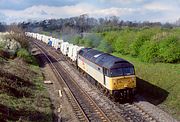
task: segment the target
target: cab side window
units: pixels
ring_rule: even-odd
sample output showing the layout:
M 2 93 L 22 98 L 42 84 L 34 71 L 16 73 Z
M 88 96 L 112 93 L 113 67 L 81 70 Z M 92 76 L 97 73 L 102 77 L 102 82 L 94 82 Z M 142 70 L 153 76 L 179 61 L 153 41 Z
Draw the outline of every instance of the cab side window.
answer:
M 83 51 L 81 50 L 80 49 L 79 54 L 82 55 Z

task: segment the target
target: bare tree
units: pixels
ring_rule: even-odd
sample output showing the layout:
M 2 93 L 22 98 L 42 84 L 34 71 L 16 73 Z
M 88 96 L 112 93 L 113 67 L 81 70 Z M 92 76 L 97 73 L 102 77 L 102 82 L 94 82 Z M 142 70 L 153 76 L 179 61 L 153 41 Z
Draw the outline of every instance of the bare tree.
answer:
M 9 26 L 7 30 L 8 30 L 9 34 L 7 38 L 12 39 L 13 39 L 19 42 L 23 48 L 28 48 L 28 41 L 26 40 L 28 40 L 25 34 L 25 33 L 22 28 L 17 26 L 16 24 L 13 24 Z

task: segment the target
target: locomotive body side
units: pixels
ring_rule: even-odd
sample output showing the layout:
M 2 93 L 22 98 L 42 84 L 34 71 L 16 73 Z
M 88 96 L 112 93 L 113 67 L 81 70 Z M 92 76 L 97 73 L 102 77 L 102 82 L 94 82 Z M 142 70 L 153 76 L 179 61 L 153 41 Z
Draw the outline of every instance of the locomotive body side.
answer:
M 107 84 L 106 85 L 102 82 L 104 81 L 103 68 L 91 62 L 83 57 L 79 55 L 78 56 L 78 61 L 77 63 L 78 67 L 79 67 L 88 74 L 92 77 L 102 85 L 108 89 Z

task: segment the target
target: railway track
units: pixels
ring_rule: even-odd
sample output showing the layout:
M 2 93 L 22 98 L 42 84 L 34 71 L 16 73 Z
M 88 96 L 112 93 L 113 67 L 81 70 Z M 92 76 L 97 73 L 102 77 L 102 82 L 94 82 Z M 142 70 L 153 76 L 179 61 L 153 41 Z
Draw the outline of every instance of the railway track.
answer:
M 118 106 L 119 107 L 121 111 L 116 111 L 120 114 L 124 117 L 125 117 L 127 121 L 140 122 L 158 122 L 158 120 L 157 120 L 146 112 L 139 106 L 134 103 L 130 104 L 130 103 L 123 104 L 115 103 L 117 107 Z
M 114 102 L 115 105 L 120 108 L 120 109 L 121 110 L 116 112 L 123 117 L 125 117 L 126 122 L 127 121 L 140 122 L 138 121 L 151 122 L 157 122 L 159 121 L 145 111 L 144 109 L 143 111 L 143 108 L 134 102 L 130 104 L 131 103 L 122 104 L 118 102 Z M 111 116 L 110 118 L 115 118 L 118 117 L 114 114 L 112 114 L 112 112 L 107 112 L 110 110 L 106 110 L 107 113 L 111 113 Z M 57 56 L 62 54 L 60 52 L 56 50 L 56 53 L 52 53 L 56 56 L 54 57 L 59 57 Z M 75 71 L 74 72 L 76 71 L 75 67 L 73 67 L 71 68 Z M 72 62 L 71 62 L 68 60 L 67 60 L 69 64 L 72 64 Z M 137 99 L 136 101 L 138 101 Z
M 75 114 L 79 120 L 80 121 L 98 121 L 109 122 L 111 121 L 98 106 L 88 94 L 79 86 L 67 72 L 57 61 L 57 60 L 53 58 L 48 54 L 47 49 L 43 48 L 41 45 L 36 42 L 34 43 L 38 49 L 39 48 L 50 64 L 52 68 L 55 72 L 57 76 L 61 79 L 66 87 L 64 90 L 68 98 L 68 99 L 72 106 Z M 58 59 L 61 60 L 63 59 Z
M 112 110 L 108 110 L 103 112 L 103 108 L 100 109 L 100 113 L 102 112 L 104 114 L 100 114 L 100 116 L 101 117 L 96 118 L 94 115 L 98 113 L 99 114 L 99 112 L 93 112 L 93 114 L 89 114 L 87 113 L 92 113 L 92 111 L 86 110 L 86 108 L 83 109 L 88 112 L 84 115 L 88 114 L 90 119 L 87 120 L 92 121 L 114 121 L 118 121 L 141 122 L 139 121 L 146 122 L 158 122 L 158 121 L 146 112 L 139 106 L 135 103 L 129 104 L 131 103 L 121 104 L 117 102 L 114 102 L 115 106 L 111 109 L 116 109 L 116 107 L 120 108 L 114 112 Z M 65 59 L 63 58 L 65 57 L 60 57 L 59 53 L 52 48 L 48 46 L 45 48 L 48 49 L 49 47 L 49 55 L 52 55 L 51 60 L 55 62 L 62 61 L 69 63 L 71 63 Z M 86 96 L 83 97 L 86 99 L 90 99 L 93 101 L 93 100 L 88 95 Z M 64 69 L 64 73 L 67 72 L 62 66 L 58 65 L 58 69 L 60 68 Z M 68 99 L 72 104 L 70 95 L 67 95 L 69 97 Z M 118 116 L 120 116 L 124 118 L 125 119 L 118 119 L 117 120 Z M 108 120 L 102 119 L 97 119 L 100 118 L 105 118 L 103 117 L 104 115 L 107 119 Z M 70 73 L 69 76 L 73 82 L 75 82 L 71 76 L 70 77 Z M 76 84 L 78 89 L 81 89 L 77 83 Z M 82 92 L 83 93 L 87 94 L 83 89 Z M 73 86 L 70 82 L 69 85 L 71 88 L 71 84 L 73 88 Z M 81 96 L 82 95 L 78 93 L 77 96 Z M 83 100 L 79 102 L 81 103 L 85 101 L 85 100 Z M 93 103 L 96 104 L 95 102 L 91 102 L 89 103 L 91 104 Z M 77 110 L 76 114 L 79 115 L 79 113 Z M 81 121 L 81 119 L 82 114 L 80 117 L 78 117 Z M 95 110 L 92 106 L 93 110 L 97 111 L 95 107 Z M 72 67 L 72 68 L 75 72 L 75 68 Z M 82 106 L 87 106 L 83 104 L 82 104 Z M 76 109 L 76 104 L 75 107 L 72 107 Z M 76 92 L 76 90 L 72 91 L 75 92 Z M 86 97 L 88 96 L 89 98 L 88 98 Z M 79 99 L 81 98 L 76 98 Z M 92 115 L 94 116 L 89 116 Z M 42 46 L 41 48 L 43 48 Z M 66 93 L 68 93 L 67 91 Z M 39 45 L 40 47 L 40 44 Z M 53 50 L 55 51 L 52 51 Z M 63 75 L 63 72 L 62 73 Z

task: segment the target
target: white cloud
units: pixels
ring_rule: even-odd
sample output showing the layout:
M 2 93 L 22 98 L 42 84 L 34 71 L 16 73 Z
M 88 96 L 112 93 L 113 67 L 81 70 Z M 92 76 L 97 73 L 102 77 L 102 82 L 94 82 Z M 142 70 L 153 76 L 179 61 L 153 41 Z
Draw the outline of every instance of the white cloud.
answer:
M 153 2 L 151 3 L 145 4 L 144 7 L 145 9 L 152 10 L 163 10 L 161 11 L 168 10 L 172 10 L 173 8 L 173 7 L 167 4 L 157 2 Z
M 64 18 L 82 15 L 83 14 L 87 14 L 93 17 L 119 16 L 121 19 L 135 21 L 135 20 L 140 21 L 158 21 L 165 22 L 167 21 L 172 22 L 176 20 L 180 17 L 179 14 L 180 8 L 176 6 L 173 7 L 166 4 L 162 4 L 155 2 L 157 3 L 148 3 L 143 6 L 140 8 L 130 8 L 126 7 L 126 8 L 117 7 L 101 8 L 94 6 L 90 4 L 84 3 L 76 4 L 76 5 L 57 7 L 59 6 L 47 6 L 43 5 L 35 6 L 30 7 L 23 10 L 1 10 L 0 8 L 0 21 L 5 21 L 9 23 L 14 22 L 20 22 L 30 20 L 38 20 L 51 19 Z M 130 1 L 142 1 L 140 0 L 127 0 Z M 117 0 L 112 0 L 115 1 L 119 1 Z M 102 0 L 105 1 L 107 0 Z M 119 0 L 122 1 L 124 0 Z
M 97 17 L 114 16 L 112 15 L 119 16 L 124 15 L 138 10 L 139 9 L 125 8 L 115 8 L 115 7 L 103 9 L 98 8 L 88 4 L 76 4 L 78 5 L 70 6 L 57 7 L 51 6 L 46 6 L 42 5 L 38 6 L 33 6 L 24 10 L 0 10 L 0 11 L 8 17 L 7 20 L 7 21 L 11 22 L 15 20 L 16 21 L 22 21 L 31 19 L 36 20 L 40 20 L 54 18 L 63 18 L 67 17 L 78 16 L 84 14 L 89 14 L 90 16 Z
M 16 18 L 17 21 L 19 17 L 19 21 L 21 21 L 29 19 L 34 19 L 39 20 L 53 18 L 61 18 L 59 17 L 65 18 L 63 17 L 77 16 L 81 14 L 87 13 L 91 10 L 93 10 L 93 8 L 92 7 L 85 4 L 80 4 L 78 5 L 72 6 L 68 6 L 58 7 L 39 5 L 41 6 L 33 6 L 28 8 L 24 10 L 0 10 L 3 13 L 11 19 L 13 19 L 12 20 Z
M 154 2 L 148 3 L 143 6 L 143 10 L 144 9 L 151 12 L 151 13 L 155 12 L 159 14 L 160 15 L 155 17 L 151 20 L 154 21 L 169 22 L 173 22 L 175 21 L 180 17 L 179 12 L 180 12 L 180 8 L 179 6 L 176 2 L 170 1 L 169 2 L 165 1 L 161 2 L 156 1 Z
M 138 3 L 145 1 L 143 0 L 98 0 L 101 2 L 108 2 L 121 4 L 125 4 Z
M 125 8 L 119 8 L 111 7 L 113 8 L 102 9 L 96 10 L 90 14 L 93 16 L 100 16 L 98 17 L 105 16 L 120 16 L 127 15 L 134 12 L 140 11 L 140 9 Z

